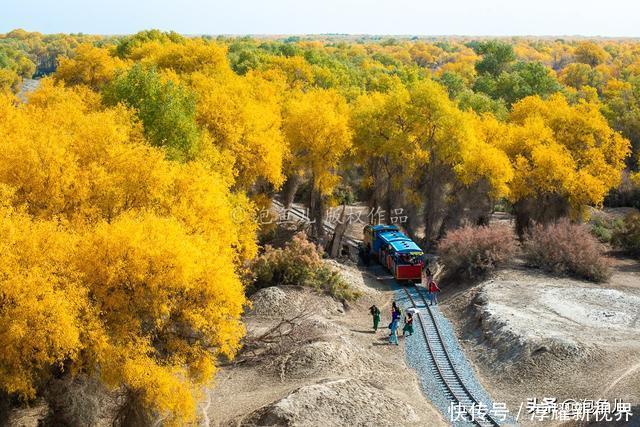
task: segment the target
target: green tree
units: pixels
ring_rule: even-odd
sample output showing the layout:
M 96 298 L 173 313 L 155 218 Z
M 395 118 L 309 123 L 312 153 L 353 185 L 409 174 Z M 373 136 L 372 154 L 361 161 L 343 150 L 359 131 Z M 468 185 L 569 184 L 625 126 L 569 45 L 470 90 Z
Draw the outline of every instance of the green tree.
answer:
M 561 87 L 556 78 L 549 69 L 539 62 L 518 62 L 513 68 L 512 72 L 503 72 L 497 79 L 495 90 L 495 98 L 500 98 L 510 105 L 528 96 L 538 95 L 544 98 L 556 92 L 560 91 Z
M 458 95 L 466 89 L 466 85 L 465 80 L 459 73 L 447 71 L 442 74 L 439 79 L 440 83 L 445 86 L 449 94 L 452 99 L 456 98 Z
M 482 59 L 476 64 L 476 71 L 480 74 L 489 74 L 493 76 L 498 76 L 501 72 L 506 71 L 508 67 L 516 58 L 513 48 L 510 44 L 494 40 L 489 41 L 477 44 L 474 49 L 478 54 L 482 55 Z
M 145 135 L 153 145 L 165 147 L 170 158 L 186 160 L 193 157 L 198 152 L 199 133 L 196 123 L 196 106 L 195 97 L 183 86 L 172 81 L 164 81 L 161 75 L 153 68 L 145 68 L 139 65 L 134 65 L 130 70 L 119 75 L 104 89 L 104 100 L 106 104 L 111 105 L 122 103 L 135 110 L 144 127 Z
M 605 104 L 603 108 L 603 113 L 607 118 L 612 127 L 620 132 L 631 141 L 632 149 L 632 155 L 627 158 L 627 165 L 633 170 L 637 170 L 639 166 L 636 161 L 640 155 L 640 76 L 630 78 L 629 83 L 623 85 L 617 90 L 610 90 L 605 92 Z

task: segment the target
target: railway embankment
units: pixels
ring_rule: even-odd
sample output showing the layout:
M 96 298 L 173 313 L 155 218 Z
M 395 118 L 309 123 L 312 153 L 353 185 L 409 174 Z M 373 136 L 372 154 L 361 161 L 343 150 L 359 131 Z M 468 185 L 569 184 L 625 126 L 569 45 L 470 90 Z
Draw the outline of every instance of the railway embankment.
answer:
M 611 280 L 605 284 L 594 284 L 569 278 L 552 277 L 538 271 L 517 266 L 499 271 L 492 279 L 460 292 L 448 299 L 442 307 L 455 326 L 465 352 L 475 366 L 482 383 L 494 398 L 516 409 L 530 398 L 552 397 L 562 401 L 569 399 L 621 399 L 636 406 L 640 401 L 640 317 L 640 282 L 638 274 L 640 267 L 636 261 L 618 260 Z

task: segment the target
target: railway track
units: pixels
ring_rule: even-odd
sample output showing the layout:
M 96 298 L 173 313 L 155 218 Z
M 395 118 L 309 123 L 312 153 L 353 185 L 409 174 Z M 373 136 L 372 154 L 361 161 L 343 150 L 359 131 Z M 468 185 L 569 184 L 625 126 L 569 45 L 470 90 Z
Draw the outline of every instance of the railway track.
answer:
M 457 407 L 461 407 L 466 422 L 483 427 L 501 426 L 491 415 L 485 405 L 485 411 L 481 410 L 482 406 L 480 401 L 473 396 L 458 373 L 446 347 L 439 327 L 431 308 L 427 303 L 423 290 L 418 287 L 414 288 L 428 315 L 423 317 L 416 301 L 407 287 L 401 286 L 408 297 L 413 307 L 418 310 L 418 320 L 422 334 L 428 349 L 433 371 L 447 399 Z M 287 220 L 291 217 L 304 221 L 308 219 L 306 212 L 293 206 L 287 210 L 282 203 L 273 198 L 273 205 L 279 210 L 286 212 Z M 344 240 L 347 244 L 357 247 L 362 241 L 345 236 Z M 334 232 L 334 225 L 326 221 L 323 226 L 327 232 Z
M 427 345 L 432 366 L 432 370 L 450 402 L 460 409 L 466 421 L 482 427 L 496 426 L 500 425 L 491 415 L 486 407 L 483 412 L 481 402 L 473 396 L 458 373 L 451 359 L 432 310 L 428 303 L 421 288 L 415 287 L 415 291 L 425 307 L 427 315 L 423 316 L 413 295 L 407 288 L 403 288 L 413 307 L 418 310 L 418 319 L 423 337 Z

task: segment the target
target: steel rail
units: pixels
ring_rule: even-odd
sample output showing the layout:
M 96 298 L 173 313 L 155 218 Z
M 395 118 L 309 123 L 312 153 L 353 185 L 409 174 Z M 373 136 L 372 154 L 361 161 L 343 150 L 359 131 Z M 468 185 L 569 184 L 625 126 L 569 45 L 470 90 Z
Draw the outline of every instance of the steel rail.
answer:
M 468 421 L 482 427 L 489 426 L 498 426 L 500 425 L 491 415 L 488 410 L 483 419 L 479 419 L 472 413 L 473 409 L 467 406 L 464 401 L 469 401 L 476 405 L 477 409 L 480 405 L 480 401 L 473 396 L 458 373 L 452 361 L 433 313 L 425 298 L 417 286 L 416 291 L 423 302 L 429 314 L 429 317 L 436 333 L 437 342 L 433 343 L 426 331 L 424 320 L 422 314 L 418 311 L 418 317 L 423 337 L 426 343 L 437 372 L 448 393 L 452 397 L 451 401 L 460 405 L 464 410 Z M 418 309 L 416 302 L 406 287 L 402 287 L 414 308 Z M 434 346 L 439 345 L 445 357 L 444 361 L 437 355 Z M 456 388 L 461 389 L 464 395 L 460 397 L 460 392 L 455 391 Z M 455 384 L 452 383 L 451 376 L 445 373 L 452 373 Z M 444 366 L 440 365 L 444 362 Z

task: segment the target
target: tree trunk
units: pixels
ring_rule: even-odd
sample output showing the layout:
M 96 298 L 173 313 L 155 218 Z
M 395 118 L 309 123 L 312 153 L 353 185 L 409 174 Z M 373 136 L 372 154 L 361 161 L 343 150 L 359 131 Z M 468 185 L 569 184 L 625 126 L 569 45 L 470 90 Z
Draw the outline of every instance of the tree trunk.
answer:
M 393 190 L 391 174 L 387 173 L 386 193 L 385 202 L 385 218 L 386 224 L 391 224 L 391 219 L 393 207 Z
M 301 176 L 297 173 L 292 173 L 286 180 L 281 191 L 281 194 L 285 208 L 289 209 L 293 203 L 298 189 L 302 181 Z
M 564 197 L 553 194 L 534 198 L 527 198 L 516 202 L 513 206 L 516 222 L 516 228 L 518 235 L 522 236 L 526 234 L 534 223 L 545 225 L 551 223 L 569 215 L 570 211 L 570 207 L 568 201 Z
M 346 205 L 343 205 L 338 223 L 336 224 L 330 250 L 330 257 L 335 258 L 339 256 L 342 248 L 342 243 L 344 235 L 346 231 L 347 225 L 345 219 L 346 209 Z

